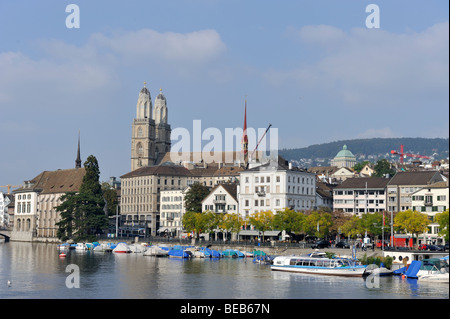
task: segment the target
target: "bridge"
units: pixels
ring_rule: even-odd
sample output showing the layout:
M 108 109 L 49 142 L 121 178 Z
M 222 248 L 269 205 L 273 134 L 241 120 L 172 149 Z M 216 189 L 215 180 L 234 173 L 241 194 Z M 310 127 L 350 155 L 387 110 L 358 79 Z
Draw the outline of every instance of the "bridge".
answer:
M 12 232 L 12 230 L 6 229 L 0 229 L 0 236 L 3 236 L 5 238 L 5 242 L 8 242 L 10 240 Z

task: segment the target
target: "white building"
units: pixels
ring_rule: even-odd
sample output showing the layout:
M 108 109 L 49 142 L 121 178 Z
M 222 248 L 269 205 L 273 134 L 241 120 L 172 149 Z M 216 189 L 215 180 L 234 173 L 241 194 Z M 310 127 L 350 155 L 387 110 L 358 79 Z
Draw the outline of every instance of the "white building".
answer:
M 370 177 L 366 178 L 353 178 L 347 179 L 341 184 L 334 188 L 333 205 L 333 209 L 337 211 L 341 211 L 354 214 L 360 216 L 365 213 L 381 212 L 386 210 L 386 186 L 389 181 L 389 179 L 378 177 Z
M 316 198 L 316 183 L 315 174 L 288 164 L 284 159 L 279 158 L 278 162 L 272 161 L 267 163 L 241 172 L 240 176 L 239 211 L 240 215 L 245 219 L 255 213 L 269 210 L 275 213 L 285 208 L 289 208 L 298 211 L 312 210 L 316 206 L 315 202 Z
M 212 189 L 210 193 L 202 202 L 202 211 L 209 211 L 217 213 L 222 213 L 237 214 L 238 212 L 237 186 L 237 184 L 220 184 Z
M 162 190 L 160 193 L 161 200 L 160 201 L 160 227 L 158 230 L 159 235 L 163 235 L 166 234 L 174 237 L 178 237 L 182 232 L 183 228 L 182 223 L 182 219 L 185 212 L 185 205 L 184 201 L 186 194 L 191 187 L 186 187 L 183 189 L 174 189 Z
M 438 233 L 439 231 L 439 225 L 435 219 L 436 215 L 443 212 L 449 208 L 449 189 L 448 181 L 443 181 L 441 182 L 433 183 L 411 194 L 412 204 L 412 210 L 427 214 L 430 220 L 429 229 L 428 234 L 420 234 L 419 239 L 420 243 L 439 243 Z
M 7 195 L 2 192 L 0 192 L 0 227 L 5 227 L 9 225 L 9 221 L 8 206 L 11 201 L 9 197 L 9 195 Z

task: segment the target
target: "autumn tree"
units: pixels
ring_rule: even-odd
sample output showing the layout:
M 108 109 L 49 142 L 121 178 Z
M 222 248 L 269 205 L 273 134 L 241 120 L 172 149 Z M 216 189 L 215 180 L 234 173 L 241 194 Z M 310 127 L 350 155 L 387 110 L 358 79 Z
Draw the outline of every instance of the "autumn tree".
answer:
M 439 230 L 440 228 L 439 235 L 444 237 L 445 241 L 448 242 L 449 240 L 449 209 L 441 213 L 437 214 L 436 215 L 436 220 L 439 225 Z
M 277 211 L 276 215 L 274 216 L 273 223 L 273 229 L 284 230 L 289 234 L 293 234 L 293 233 L 297 234 L 302 232 L 303 230 L 304 214 L 300 212 L 297 212 L 289 208 L 285 208 L 285 209 L 281 211 Z
M 411 210 L 407 210 L 405 211 L 398 212 L 394 219 L 394 225 L 402 229 L 407 233 L 412 233 L 410 234 L 416 235 L 416 239 L 418 236 L 418 234 L 427 232 L 429 223 L 428 216 L 419 212 Z
M 254 214 L 249 217 L 250 222 L 255 228 L 263 233 L 263 242 L 264 240 L 264 232 L 273 229 L 273 225 L 274 215 L 272 211 L 262 211 L 264 212 L 259 212 Z

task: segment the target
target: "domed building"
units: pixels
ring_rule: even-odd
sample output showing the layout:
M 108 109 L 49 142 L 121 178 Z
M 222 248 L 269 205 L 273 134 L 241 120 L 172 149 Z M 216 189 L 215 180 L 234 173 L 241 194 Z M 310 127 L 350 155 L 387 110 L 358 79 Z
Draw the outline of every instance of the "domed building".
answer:
M 342 150 L 338 152 L 338 153 L 331 162 L 331 166 L 340 167 L 352 168 L 357 162 L 356 163 L 356 158 L 351 151 L 348 150 L 346 145 L 344 145 Z

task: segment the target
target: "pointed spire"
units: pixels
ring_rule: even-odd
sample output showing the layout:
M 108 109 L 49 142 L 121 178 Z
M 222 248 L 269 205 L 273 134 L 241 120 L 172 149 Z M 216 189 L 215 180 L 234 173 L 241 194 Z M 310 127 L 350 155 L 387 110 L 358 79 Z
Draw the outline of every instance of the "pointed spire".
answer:
M 78 142 L 77 157 L 75 163 L 76 163 L 75 168 L 81 168 L 81 164 L 80 151 L 80 132 L 79 130 L 78 138 Z
M 248 144 L 247 127 L 246 108 L 247 101 L 245 99 L 245 109 L 244 118 L 243 135 L 241 145 L 242 143 L 242 152 L 244 156 L 244 160 L 246 167 L 248 163 Z

